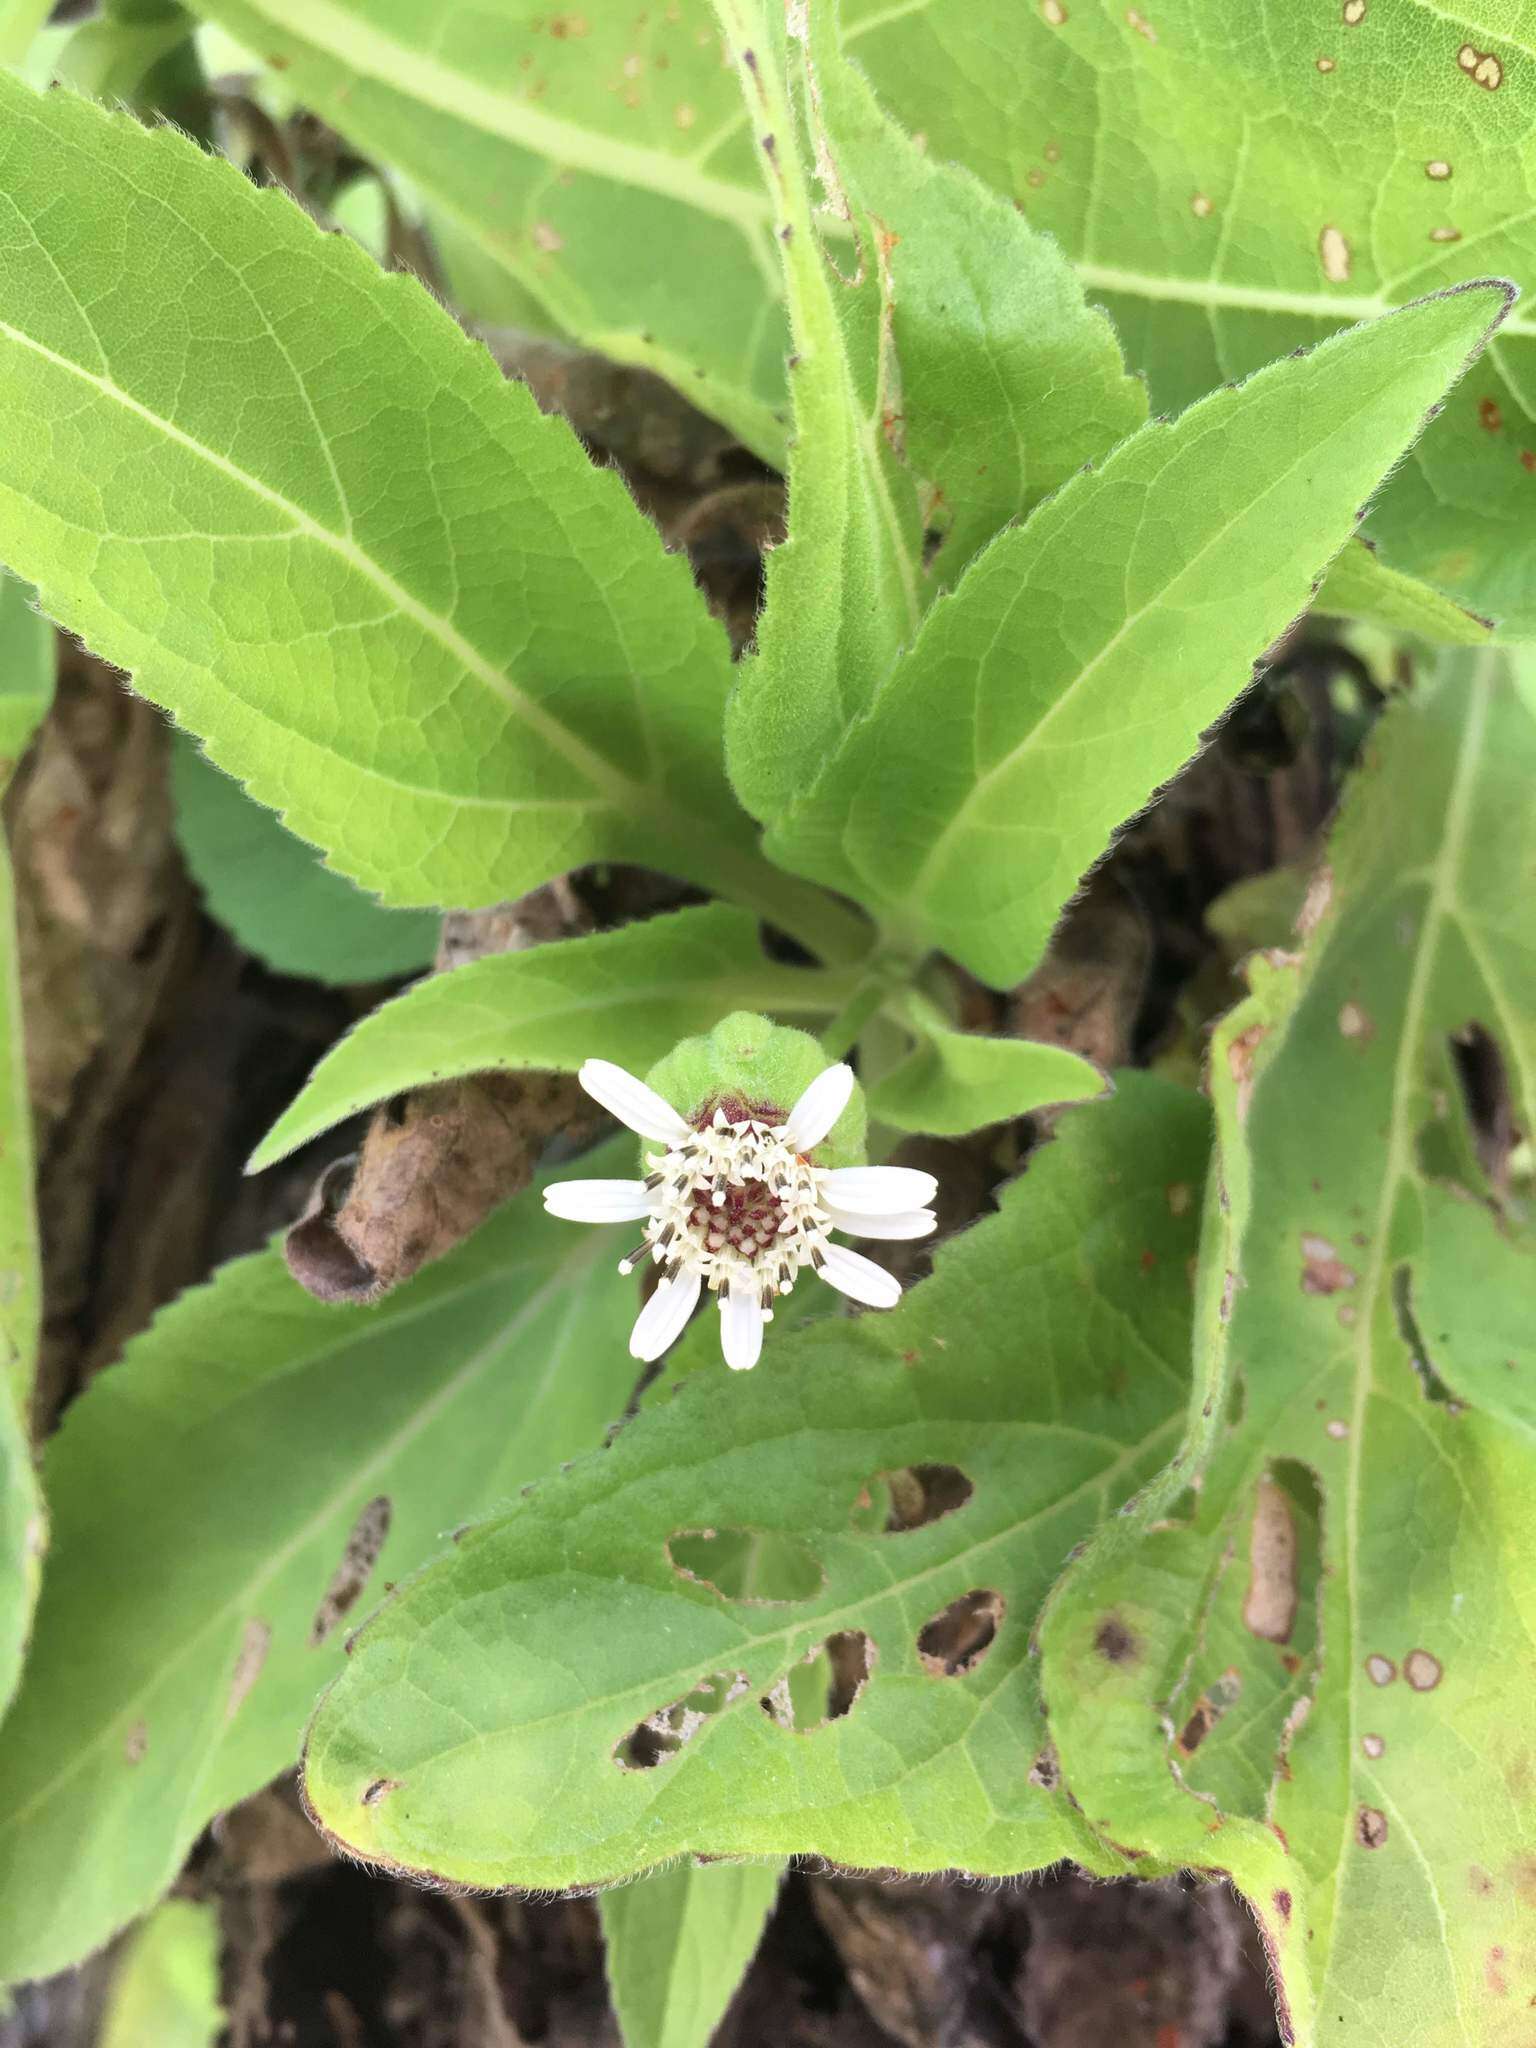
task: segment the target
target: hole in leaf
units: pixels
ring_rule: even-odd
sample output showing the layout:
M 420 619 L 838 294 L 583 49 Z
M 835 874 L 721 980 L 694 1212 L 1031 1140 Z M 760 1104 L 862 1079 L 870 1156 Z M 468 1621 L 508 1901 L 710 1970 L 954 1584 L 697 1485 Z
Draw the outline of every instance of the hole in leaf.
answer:
M 837 1632 L 812 1649 L 773 1685 L 761 1702 L 764 1711 L 783 1728 L 805 1735 L 847 1715 L 862 1693 L 873 1670 L 876 1654 L 874 1642 L 861 1630 Z
M 1432 1363 L 1413 1309 L 1411 1273 L 1407 1265 L 1399 1265 L 1393 1272 L 1391 1280 L 1391 1298 L 1400 1336 L 1408 1352 L 1410 1364 L 1418 1380 L 1424 1397 L 1430 1401 L 1454 1407 L 1459 1405 Z
M 674 1570 L 683 1578 L 706 1586 L 725 1598 L 748 1604 L 785 1604 L 813 1598 L 824 1588 L 825 1570 L 808 1545 L 797 1538 L 774 1531 L 726 1528 L 677 1531 L 668 1541 L 667 1553 Z
M 613 1752 L 614 1760 L 622 1769 L 646 1771 L 677 1755 L 712 1717 L 741 1697 L 749 1685 L 744 1672 L 718 1673 L 706 1677 L 687 1695 L 649 1715 L 619 1741 Z
M 1449 1050 L 1477 1160 L 1495 1194 L 1508 1193 L 1511 1154 L 1519 1139 L 1508 1075 L 1500 1043 L 1480 1024 L 1473 1020 L 1449 1037 Z
M 954 1601 L 922 1627 L 917 1638 L 917 1650 L 924 1667 L 935 1676 L 963 1676 L 975 1670 L 995 1640 L 1006 1607 L 1002 1595 L 990 1589 L 974 1589 Z
M 925 1527 L 967 1505 L 975 1490 L 965 1473 L 953 1465 L 932 1462 L 879 1473 L 862 1489 L 853 1509 L 852 1523 L 856 1533 L 901 1534 Z
M 1198 1698 L 1177 1739 L 1178 1750 L 1186 1757 L 1192 1756 L 1222 1716 L 1241 1696 L 1243 1683 L 1240 1673 L 1234 1668 L 1230 1668 Z

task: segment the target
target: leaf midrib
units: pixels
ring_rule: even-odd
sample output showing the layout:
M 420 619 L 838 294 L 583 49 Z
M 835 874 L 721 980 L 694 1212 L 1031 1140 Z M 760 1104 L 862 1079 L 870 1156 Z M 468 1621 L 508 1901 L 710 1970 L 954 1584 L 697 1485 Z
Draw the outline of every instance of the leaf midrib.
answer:
M 752 186 L 707 175 L 692 156 L 631 143 L 558 115 L 550 114 L 464 70 L 457 70 L 423 48 L 412 48 L 331 0 L 302 0 L 302 9 L 289 9 L 270 0 L 243 0 L 243 6 L 264 19 L 279 35 L 290 34 L 349 71 L 565 168 L 586 172 L 679 201 L 750 233 L 768 224 L 771 210 L 765 196 Z
M 132 396 L 113 380 L 88 370 L 1 319 L 0 338 L 26 349 L 99 392 L 255 497 L 289 517 L 294 534 L 316 541 L 382 594 L 398 612 L 411 619 L 471 676 L 507 704 L 516 716 L 590 781 L 596 793 L 616 809 L 653 818 L 671 837 L 689 837 L 655 785 L 638 783 L 624 775 L 530 697 L 473 646 L 449 620 L 412 595 L 369 554 L 348 537 L 323 525 L 290 499 Z M 454 792 L 440 789 L 429 794 L 456 802 L 495 804 L 495 799 L 460 797 Z M 560 802 L 579 809 L 584 799 L 565 799 Z M 549 800 L 533 800 L 544 808 Z

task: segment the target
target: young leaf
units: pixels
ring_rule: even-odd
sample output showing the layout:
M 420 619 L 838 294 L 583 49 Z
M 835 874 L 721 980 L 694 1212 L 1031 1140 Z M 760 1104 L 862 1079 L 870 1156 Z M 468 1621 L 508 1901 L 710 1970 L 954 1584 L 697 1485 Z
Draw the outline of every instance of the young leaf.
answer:
M 16 943 L 12 872 L 4 839 L 0 834 L 0 1712 L 17 1684 L 46 1541 L 42 1499 L 32 1461 L 30 1412 L 41 1312 L 39 1253 L 34 1192 L 34 1165 Z M 51 698 L 54 672 L 54 634 L 32 607 L 27 589 L 0 568 L 0 794 Z
M 760 1941 L 783 1876 L 783 1864 L 731 1864 L 682 1865 L 604 1893 L 600 1903 L 609 1986 L 626 2048 L 706 2048 Z
M 1187 1359 L 1192 1215 L 1167 1192 L 1199 1184 L 1206 1127 L 1197 1099 L 1137 1075 L 1114 1102 L 1072 1120 L 990 1218 L 941 1254 L 937 1273 L 890 1314 L 814 1324 L 775 1348 L 752 1375 L 690 1374 L 673 1399 L 640 1415 L 609 1450 L 465 1535 L 451 1559 L 421 1575 L 371 1623 L 317 1714 L 308 1743 L 307 1794 L 324 1828 L 368 1861 L 480 1885 L 563 1886 L 611 1881 L 679 1855 L 818 1855 L 863 1866 L 1017 1872 L 1069 1856 L 1099 1871 L 1123 1868 L 1062 1795 L 1044 1746 L 1030 1645 L 1034 1617 L 1063 1556 L 1164 1458 L 1179 1428 Z
M 607 1245 L 545 1217 L 533 1192 L 503 1210 L 465 1246 L 371 1309 L 324 1307 L 297 1289 L 275 1250 L 238 1261 L 164 1312 L 71 1409 L 45 1460 L 55 1535 L 28 1668 L 0 1745 L 0 1979 L 46 1975 L 82 1957 L 163 1892 L 205 1821 L 291 1763 L 316 1692 L 341 1665 L 347 1628 L 386 1582 L 416 1569 L 463 1515 L 487 1511 L 600 1435 L 622 1409 L 635 1372 L 625 1342 L 634 1299 L 606 1273 Z
M 1262 371 L 1241 388 L 1214 393 L 1170 426 L 1154 422 L 1116 450 L 1098 471 L 1076 477 L 1019 529 L 1002 535 L 929 615 L 915 645 L 798 809 L 769 834 L 785 864 L 838 881 L 851 868 L 866 899 L 915 945 L 941 945 L 994 986 L 1015 984 L 1037 959 L 1061 908 L 1116 826 L 1148 800 L 1242 687 L 1267 646 L 1307 604 L 1316 578 L 1357 522 L 1358 510 L 1504 312 L 1511 289 L 1487 283 L 1426 300 Z
M 1528 793 L 1536 766 L 1536 720 L 1490 654 L 1456 658 L 1441 683 L 1388 710 L 1335 835 L 1324 886 L 1332 898 L 1302 962 L 1280 955 L 1218 1038 L 1213 1059 L 1224 1211 L 1215 1209 L 1202 1258 L 1202 1361 L 1183 1462 L 1069 1572 L 1042 1628 L 1045 1691 L 1064 1772 L 1090 1819 L 1127 1848 L 1233 1875 L 1259 1918 L 1290 2037 L 1305 2045 L 1343 2035 L 1444 2044 L 1501 2039 L 1522 1931 L 1529 1846 L 1516 1787 L 1527 1757 L 1536 1441 L 1508 1389 L 1522 1358 L 1503 1344 L 1528 1318 L 1530 1228 L 1497 1191 L 1506 1168 L 1471 1061 L 1505 1077 L 1508 1117 L 1527 1130 L 1536 1118 L 1536 929 L 1525 884 L 1536 850 Z
M 574 1072 L 587 1058 L 600 1056 L 644 1073 L 680 1041 L 739 1009 L 811 1016 L 829 1014 L 842 1002 L 846 978 L 770 963 L 762 953 L 755 920 L 743 912 L 719 905 L 691 908 L 604 933 L 492 956 L 420 982 L 366 1017 L 329 1052 L 252 1157 L 249 1171 L 259 1171 L 358 1110 L 414 1086 L 475 1072 L 532 1068 Z
M 666 377 L 768 460 L 783 459 L 785 335 L 769 211 L 753 162 L 753 147 L 706 0 L 676 0 L 648 11 L 599 5 L 564 10 L 537 0 L 504 0 L 469 15 L 378 6 L 374 0 L 198 0 L 198 10 L 239 37 L 366 154 L 406 172 L 484 265 L 499 268 L 550 324 L 617 360 L 641 365 Z
M 938 158 L 960 159 L 1061 242 L 1091 295 L 1106 302 L 1131 363 L 1148 374 L 1154 406 L 1173 410 L 1299 346 L 1424 294 L 1493 272 L 1536 285 L 1536 220 L 1528 146 L 1536 105 L 1528 9 L 1474 0 L 1452 7 L 1342 4 L 1272 7 L 1262 0 L 1157 0 L 1134 10 L 1110 0 L 1021 5 L 1015 0 L 970 0 L 962 9 L 847 0 L 851 44 L 882 97 Z M 1531 511 L 1536 442 L 1536 312 L 1524 306 L 1373 509 L 1369 528 L 1389 566 L 1422 577 L 1519 638 L 1536 633 L 1536 524 Z
M 1492 637 L 1493 626 L 1429 585 L 1386 566 L 1375 551 L 1357 536 L 1334 559 L 1314 599 L 1314 609 L 1365 621 L 1395 634 L 1409 634 L 1435 644 L 1470 646 L 1485 644 Z
M 171 778 L 179 843 L 210 911 L 251 952 L 277 972 L 340 984 L 385 979 L 427 966 L 435 953 L 440 921 L 430 912 L 385 910 L 283 828 L 277 819 L 210 764 L 187 735 L 179 735 L 172 755 Z
M 1087 1101 L 1105 1090 L 1106 1079 L 1087 1061 L 1062 1046 L 953 1030 L 926 1003 L 910 998 L 910 1018 L 919 1035 L 915 1049 L 876 1083 L 870 1093 L 870 1114 L 897 1129 L 956 1136 L 1052 1104 Z
M 984 543 L 1146 420 L 1146 386 L 1128 374 L 1107 318 L 1085 303 L 1082 286 L 1055 241 L 1031 228 L 1020 210 L 959 166 L 937 161 L 884 112 L 862 72 L 840 53 L 833 0 L 820 0 L 810 9 L 807 63 L 823 145 L 842 189 L 863 219 L 875 223 L 890 284 L 890 320 L 899 374 L 899 428 L 906 459 L 929 495 L 928 524 L 946 535 L 931 571 L 941 585 L 951 584 Z
M 644 860 L 758 904 L 778 891 L 724 782 L 718 734 L 730 663 L 726 639 L 615 475 L 594 470 L 564 423 L 544 416 L 408 277 L 384 275 L 345 237 L 322 235 L 294 204 L 202 155 L 180 136 L 0 78 L 0 551 L 41 587 L 46 607 L 206 740 L 210 755 L 360 883 L 396 905 L 491 903 L 595 857 Z
M 219 1918 L 216 1905 L 172 1898 L 162 1903 L 128 1941 L 117 1963 L 102 2022 L 100 2048 L 215 2048 L 227 2022 L 220 2000 Z
M 732 780 L 747 806 L 765 821 L 779 815 L 875 694 L 903 642 L 912 636 L 926 599 L 921 566 L 922 537 L 915 491 L 891 444 L 895 370 L 888 328 L 890 283 L 879 232 L 861 217 L 858 247 L 843 252 L 856 267 L 849 276 L 832 266 L 813 216 L 807 164 L 806 111 L 792 95 L 791 65 L 800 62 L 793 21 L 768 0 L 716 0 L 729 55 L 736 65 L 779 240 L 794 353 L 791 378 L 794 424 L 788 471 L 790 538 L 769 555 L 756 653 L 740 666 L 727 717 L 726 744 Z

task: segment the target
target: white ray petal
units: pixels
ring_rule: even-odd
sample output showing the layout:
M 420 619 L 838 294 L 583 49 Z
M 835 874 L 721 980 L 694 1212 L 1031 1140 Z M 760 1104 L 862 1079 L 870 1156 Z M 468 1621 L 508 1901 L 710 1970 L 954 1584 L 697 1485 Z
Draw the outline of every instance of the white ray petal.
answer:
M 690 1132 L 682 1116 L 652 1089 L 619 1066 L 606 1060 L 588 1059 L 581 1067 L 577 1078 L 585 1091 L 618 1119 L 641 1136 L 668 1145 L 685 1141 Z
M 763 1318 L 756 1288 L 733 1283 L 721 1297 L 721 1338 L 723 1355 L 728 1366 L 734 1370 L 746 1370 L 755 1366 L 760 1356 L 763 1342 Z
M 859 1214 L 847 1211 L 829 1202 L 822 1205 L 833 1226 L 849 1234 L 869 1239 L 900 1240 L 921 1238 L 931 1233 L 936 1226 L 935 1212 L 930 1209 L 911 1210 L 888 1215 Z
M 545 1188 L 543 1198 L 546 1211 L 565 1220 L 596 1224 L 607 1224 L 641 1219 L 651 1214 L 654 1206 L 653 1194 L 639 1181 L 614 1179 L 588 1179 L 557 1182 Z
M 925 1208 L 931 1203 L 938 1189 L 934 1175 L 916 1169 L 886 1166 L 836 1169 L 821 1176 L 820 1187 L 825 1203 L 849 1213 L 878 1216 Z
M 874 1262 L 840 1245 L 829 1244 L 824 1248 L 820 1277 L 841 1292 L 871 1307 L 891 1308 L 900 1298 L 902 1290 L 899 1282 Z
M 854 1085 L 853 1070 L 845 1064 L 836 1064 L 823 1071 L 802 1093 L 790 1113 L 785 1126 L 788 1142 L 799 1152 L 807 1151 L 821 1142 L 831 1130 L 847 1105 Z
M 640 1312 L 632 1331 L 629 1348 L 632 1356 L 648 1363 L 660 1358 L 680 1336 L 699 1298 L 703 1281 L 697 1271 L 682 1273 L 674 1280 L 662 1280 Z

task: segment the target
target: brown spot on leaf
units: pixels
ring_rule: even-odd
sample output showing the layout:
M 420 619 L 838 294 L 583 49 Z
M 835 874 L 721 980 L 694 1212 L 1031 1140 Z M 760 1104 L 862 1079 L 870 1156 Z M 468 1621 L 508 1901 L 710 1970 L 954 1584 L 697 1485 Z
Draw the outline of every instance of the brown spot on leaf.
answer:
M 1342 1005 L 1339 1013 L 1338 1024 L 1341 1034 L 1350 1040 L 1367 1041 L 1374 1036 L 1374 1025 L 1369 1015 L 1359 1003 L 1349 1000 Z
M 360 1804 L 369 1807 L 377 1805 L 394 1791 L 400 1789 L 402 1781 L 389 1778 L 379 1778 L 370 1782 L 365 1788 L 360 1796 Z
M 1425 165 L 1425 173 L 1428 178 L 1435 181 L 1443 181 L 1449 179 L 1452 175 L 1452 167 L 1448 161 L 1441 159 L 1429 160 Z
M 1245 1122 L 1251 1100 L 1254 1081 L 1254 1061 L 1257 1049 L 1268 1034 L 1268 1026 L 1256 1023 L 1231 1041 L 1228 1048 L 1228 1066 L 1236 1091 L 1236 1113 L 1240 1123 Z
M 1432 243 L 1443 244 L 1450 244 L 1461 240 L 1461 230 L 1449 225 L 1441 225 L 1431 230 L 1429 237 Z
M 1472 1864 L 1468 1870 L 1468 1887 L 1476 1896 L 1485 1897 L 1491 1895 L 1494 1889 L 1494 1881 L 1488 1871 L 1478 1864 Z
M 578 13 L 553 16 L 548 25 L 548 33 L 557 40 L 586 38 L 590 31 L 590 25 L 585 15 Z
M 1415 1648 L 1408 1653 L 1403 1662 L 1403 1675 L 1412 1689 L 1422 1692 L 1432 1690 L 1439 1684 L 1443 1675 L 1443 1668 L 1439 1660 L 1431 1653 L 1421 1648 Z
M 1365 1733 L 1361 1739 L 1361 1747 L 1366 1757 L 1373 1761 L 1378 1760 L 1384 1754 L 1386 1745 L 1383 1737 L 1375 1733 Z
M 697 120 L 697 110 L 691 103 L 681 102 L 676 105 L 673 112 L 674 125 L 680 130 L 686 131 L 694 126 Z
M 1476 84 L 1488 91 L 1497 91 L 1503 82 L 1503 68 L 1500 59 L 1492 53 L 1479 51 L 1469 43 L 1461 45 L 1457 53 L 1457 64 Z
M 1492 397 L 1485 397 L 1479 402 L 1478 409 L 1479 424 L 1489 433 L 1499 433 L 1502 429 L 1503 423 L 1501 409 Z
M 1268 1474 L 1260 1480 L 1255 1492 L 1250 1541 L 1250 1574 L 1242 1612 L 1245 1625 L 1253 1635 L 1270 1642 L 1285 1643 L 1290 1639 L 1298 1606 L 1297 1565 L 1297 1541 L 1294 1510 L 1288 1493 Z
M 1330 73 L 1336 68 L 1335 61 L 1332 57 L 1321 55 L 1316 58 L 1316 70 L 1325 75 Z
M 1536 475 L 1536 451 L 1525 449 L 1520 451 L 1519 459 L 1522 466 L 1529 474 Z
M 964 1676 L 976 1669 L 993 1644 L 1005 1612 L 1003 1596 L 992 1589 L 974 1589 L 956 1599 L 924 1625 L 916 1638 L 920 1662 L 931 1675 L 942 1677 Z
M 1380 1688 L 1393 1682 L 1397 1675 L 1397 1668 L 1393 1660 L 1378 1653 L 1374 1653 L 1365 1658 L 1365 1669 L 1373 1684 Z
M 245 1626 L 231 1679 L 225 1710 L 226 1720 L 232 1720 L 256 1683 L 264 1666 L 270 1645 L 272 1631 L 270 1623 L 263 1619 L 252 1617 Z
M 1099 1655 L 1112 1665 L 1123 1665 L 1137 1661 L 1140 1655 L 1140 1647 L 1136 1637 L 1119 1616 L 1111 1614 L 1102 1619 L 1095 1634 L 1094 1646 Z
M 1169 1185 L 1166 1190 L 1166 1197 L 1169 1213 L 1175 1217 L 1181 1217 L 1189 1211 L 1193 1197 L 1193 1191 L 1190 1184 L 1181 1182 Z
M 364 1505 L 350 1530 L 343 1552 L 314 1616 L 308 1640 L 311 1648 L 322 1645 L 359 1598 L 372 1572 L 389 1531 L 392 1511 L 390 1497 L 381 1494 Z
M 1157 34 L 1149 20 L 1133 7 L 1126 10 L 1126 22 L 1131 29 L 1149 43 L 1156 44 L 1158 40 Z
M 1352 252 L 1346 238 L 1335 225 L 1327 224 L 1320 231 L 1318 242 L 1319 260 L 1325 278 L 1331 282 L 1342 283 L 1349 279 L 1352 267 Z
M 1356 1821 L 1356 1838 L 1362 1847 L 1369 1849 L 1378 1849 L 1384 1845 L 1388 1836 L 1388 1823 L 1385 1815 L 1378 1809 L 1362 1806 L 1358 1811 Z
M 1342 19 L 1346 26 L 1358 26 L 1364 19 L 1367 13 L 1367 0 L 1344 0 L 1342 11 Z
M 1495 1945 L 1488 1950 L 1485 1958 L 1484 1971 L 1485 1982 L 1490 1993 L 1495 1996 L 1508 1996 L 1509 1984 L 1505 1971 L 1506 1951 L 1502 1946 Z
M 1305 1295 L 1328 1296 L 1344 1290 L 1352 1290 L 1358 1283 L 1358 1273 L 1340 1259 L 1336 1248 L 1331 1241 L 1315 1233 L 1302 1233 L 1300 1242 L 1303 1258 L 1301 1289 Z
M 1293 1905 L 1291 1892 L 1278 1888 L 1273 1895 L 1273 1903 L 1277 1916 L 1284 1922 L 1288 1922 L 1291 1916 Z
M 1059 1761 L 1053 1746 L 1047 1745 L 1037 1756 L 1028 1774 L 1028 1782 L 1038 1788 L 1048 1792 L 1056 1790 L 1060 1783 L 1061 1777 Z
M 148 1748 L 148 1735 L 147 1724 L 142 1718 L 132 1724 L 124 1738 L 124 1752 L 127 1762 L 131 1765 L 137 1765 L 144 1758 Z
M 1044 22 L 1053 27 L 1059 27 L 1065 24 L 1069 17 L 1066 9 L 1061 0 L 1040 0 L 1039 10 Z

